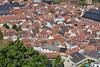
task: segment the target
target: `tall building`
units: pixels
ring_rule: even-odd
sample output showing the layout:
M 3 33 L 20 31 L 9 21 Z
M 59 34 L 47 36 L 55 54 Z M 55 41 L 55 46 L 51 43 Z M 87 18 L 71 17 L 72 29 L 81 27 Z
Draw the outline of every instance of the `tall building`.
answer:
M 93 4 L 92 3 L 92 0 L 86 0 L 86 4 L 89 5 Z

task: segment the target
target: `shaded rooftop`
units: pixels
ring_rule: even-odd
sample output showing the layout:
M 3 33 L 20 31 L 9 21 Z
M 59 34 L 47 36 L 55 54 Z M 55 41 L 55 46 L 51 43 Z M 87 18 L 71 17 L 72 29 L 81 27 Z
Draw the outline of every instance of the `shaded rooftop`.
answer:
M 85 18 L 92 19 L 90 20 L 100 21 L 100 9 L 98 10 L 90 10 L 85 12 L 83 16 Z
M 25 4 L 20 5 L 20 4 L 16 2 L 14 3 L 5 3 L 4 5 L 0 5 L 0 10 L 8 10 L 14 7 L 23 7 Z
M 74 53 L 70 55 L 72 58 L 71 60 L 75 63 L 77 63 L 85 59 L 85 58 L 81 53 L 77 52 Z
M 98 51 L 86 51 L 85 50 L 84 55 L 95 58 L 96 59 L 100 58 L 100 52 Z

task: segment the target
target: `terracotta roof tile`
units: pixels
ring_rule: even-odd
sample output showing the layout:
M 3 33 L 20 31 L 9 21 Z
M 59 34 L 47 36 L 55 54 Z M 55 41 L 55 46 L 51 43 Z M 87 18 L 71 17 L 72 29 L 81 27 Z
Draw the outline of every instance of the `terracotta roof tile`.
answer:
M 0 22 L 3 23 L 1 22 L 6 22 L 12 20 L 16 20 L 25 19 L 27 17 L 24 15 L 17 15 L 13 16 L 4 16 L 0 17 Z
M 72 49 L 68 49 L 65 53 L 68 55 L 69 55 L 76 52 L 80 51 L 80 48 L 78 47 Z
M 11 9 L 11 13 L 18 14 L 22 14 L 24 12 L 20 9 Z
M 60 54 L 56 52 L 51 52 L 53 53 L 44 53 L 44 56 L 45 54 L 48 59 L 53 59 L 60 55 Z
M 84 50 L 91 51 L 95 51 L 96 49 L 97 48 L 93 45 L 86 45 L 84 49 Z
M 31 39 L 26 38 L 22 40 L 23 44 L 27 47 L 32 47 L 31 43 L 33 42 L 30 40 Z

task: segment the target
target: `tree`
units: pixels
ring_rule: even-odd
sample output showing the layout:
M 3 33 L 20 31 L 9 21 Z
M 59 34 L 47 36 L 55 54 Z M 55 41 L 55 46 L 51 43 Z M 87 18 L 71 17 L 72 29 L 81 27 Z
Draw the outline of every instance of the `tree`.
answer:
M 14 42 L 10 42 L 12 43 L 6 45 L 2 47 L 0 47 L 0 67 L 47 67 L 48 61 L 47 57 L 43 55 L 39 54 L 40 53 L 36 51 L 32 48 L 25 47 L 22 42 L 18 39 Z M 63 67 L 63 62 L 61 58 L 62 57 L 58 57 L 53 61 L 52 66 L 53 67 Z
M 45 56 L 41 55 L 36 51 L 32 48 L 28 48 L 24 46 L 22 42 L 18 39 L 16 42 L 13 42 L 1 48 L 0 49 L 0 67 L 46 67 L 48 62 L 47 63 L 48 60 Z
M 15 25 L 11 27 L 13 28 L 13 29 L 17 31 L 20 31 L 21 30 L 21 26 L 18 27 Z
M 60 0 L 53 0 L 53 3 L 56 4 L 60 3 L 62 1 Z
M 6 23 L 2 26 L 8 29 L 10 29 L 10 28 Z
M 99 2 L 100 4 L 100 0 L 93 0 L 94 3 Z
M 63 61 L 59 55 L 58 57 L 55 57 L 57 58 L 53 60 L 55 61 L 52 61 L 52 67 L 64 67 L 63 62 Z
M 78 3 L 79 1 L 79 5 L 85 5 L 86 4 L 86 0 L 79 0 Z
M 0 40 L 4 39 L 3 38 L 3 34 L 0 29 Z

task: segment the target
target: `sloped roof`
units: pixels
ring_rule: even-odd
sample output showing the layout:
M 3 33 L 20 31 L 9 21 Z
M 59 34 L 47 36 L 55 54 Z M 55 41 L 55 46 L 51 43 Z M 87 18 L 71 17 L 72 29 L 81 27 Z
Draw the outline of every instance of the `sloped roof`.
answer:
M 47 58 L 49 59 L 53 59 L 60 55 L 60 54 L 56 52 L 51 52 L 53 53 L 43 53 L 41 54 L 46 55 Z
M 55 46 L 50 46 L 46 45 L 44 46 L 40 46 L 44 49 L 46 49 L 59 52 L 60 48 Z
M 67 49 L 68 48 L 60 48 L 60 50 L 58 50 L 62 53 L 65 53 Z
M 9 10 L 10 8 L 17 7 L 21 7 L 25 5 L 20 5 L 20 4 L 16 2 L 14 3 L 7 3 L 3 5 L 0 5 L 0 10 Z
M 100 54 L 99 51 L 86 51 L 85 50 L 84 55 L 95 58 L 96 59 L 100 58 Z
M 75 63 L 77 63 L 85 59 L 85 57 L 81 54 L 78 52 L 76 52 L 70 55 L 72 58 L 71 60 Z
M 100 21 L 100 10 L 97 10 L 93 11 L 89 10 L 88 12 L 87 10 L 83 16 L 84 17 L 92 20 L 99 21 Z

